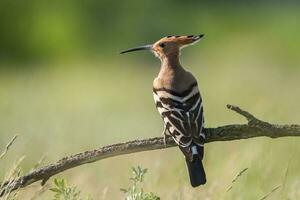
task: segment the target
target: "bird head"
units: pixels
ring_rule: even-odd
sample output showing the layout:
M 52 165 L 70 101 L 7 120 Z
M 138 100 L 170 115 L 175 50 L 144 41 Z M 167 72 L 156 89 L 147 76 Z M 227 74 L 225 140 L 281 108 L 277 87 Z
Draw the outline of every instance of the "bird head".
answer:
M 181 49 L 187 46 L 192 45 L 199 41 L 204 35 L 202 34 L 200 35 L 179 36 L 168 36 L 163 38 L 159 40 L 153 44 L 145 45 L 137 47 L 131 48 L 121 52 L 121 54 L 122 54 L 135 51 L 145 50 L 149 50 L 153 52 L 156 56 L 162 60 L 165 58 L 179 55 Z

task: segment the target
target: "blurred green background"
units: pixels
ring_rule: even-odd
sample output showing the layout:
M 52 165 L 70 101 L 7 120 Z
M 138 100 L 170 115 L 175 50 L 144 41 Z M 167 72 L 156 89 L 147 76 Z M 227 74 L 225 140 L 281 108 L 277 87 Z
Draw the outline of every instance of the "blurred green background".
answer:
M 124 55 L 118 55 L 119 51 L 126 48 L 153 42 L 167 35 L 186 35 L 204 33 L 206 37 L 197 45 L 184 49 L 182 55 L 182 64 L 197 77 L 203 95 L 207 128 L 233 123 L 245 123 L 244 119 L 224 107 L 228 103 L 238 105 L 266 121 L 277 123 L 299 123 L 300 78 L 300 5 L 299 1 L 204 1 L 140 1 L 136 0 L 122 1 L 97 0 L 77 1 L 0 0 L 0 149 L 4 149 L 5 145 L 14 134 L 20 134 L 19 138 L 0 165 L 0 177 L 11 168 L 13 162 L 23 155 L 27 156 L 21 165 L 26 173 L 45 154 L 47 159 L 43 164 L 51 163 L 67 155 L 109 144 L 135 139 L 159 136 L 162 131 L 163 123 L 154 106 L 152 95 L 152 81 L 158 72 L 160 63 L 154 56 L 146 52 Z M 144 189 L 154 192 L 163 199 L 259 199 L 280 184 L 284 185 L 272 194 L 268 199 L 300 199 L 300 160 L 298 156 L 300 152 L 300 139 L 294 138 L 269 139 L 265 137 L 245 140 L 228 142 L 218 142 L 207 144 L 204 162 L 209 182 L 204 186 L 196 189 L 190 187 L 183 158 L 178 148 L 132 154 L 109 159 L 70 170 L 58 176 L 68 178 L 71 185 L 76 185 L 96 199 L 122 199 L 123 194 L 118 190 L 127 186 L 131 166 L 140 165 L 149 169 Z M 38 183 L 20 193 L 20 199 L 30 199 L 39 188 Z M 246 167 L 250 168 L 234 185 L 231 191 L 226 192 L 236 174 Z M 40 198 L 50 200 L 51 192 L 44 192 Z

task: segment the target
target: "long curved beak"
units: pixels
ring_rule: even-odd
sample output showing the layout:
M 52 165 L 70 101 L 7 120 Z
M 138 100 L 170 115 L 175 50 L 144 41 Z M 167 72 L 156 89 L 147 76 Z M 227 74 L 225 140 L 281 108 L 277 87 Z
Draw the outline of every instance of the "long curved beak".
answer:
M 145 45 L 137 47 L 136 47 L 125 50 L 119 53 L 122 54 L 135 51 L 146 50 L 151 50 L 152 49 L 152 45 Z

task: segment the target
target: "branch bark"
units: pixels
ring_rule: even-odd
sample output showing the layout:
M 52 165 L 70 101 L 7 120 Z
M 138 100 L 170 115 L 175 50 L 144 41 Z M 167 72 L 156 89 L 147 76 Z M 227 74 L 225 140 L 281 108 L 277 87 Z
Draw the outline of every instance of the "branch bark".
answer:
M 103 159 L 120 155 L 138 152 L 167 148 L 177 146 L 171 137 L 166 137 L 166 145 L 162 137 L 156 137 L 154 138 L 137 140 L 105 146 L 97 149 L 80 153 L 63 158 L 55 163 L 39 168 L 13 181 L 8 181 L 4 183 L 0 189 L 0 196 L 2 196 L 5 192 L 14 190 L 25 187 L 35 182 L 40 181 L 43 186 L 50 177 L 69 169 L 85 164 L 95 162 Z M 227 105 L 227 108 L 238 113 L 246 118 L 248 122 L 247 124 L 239 124 L 227 125 L 214 128 L 208 128 L 204 129 L 206 136 L 206 143 L 218 141 L 227 141 L 252 138 L 253 137 L 259 137 L 264 136 L 273 138 L 289 136 L 300 136 L 300 125 L 293 124 L 291 125 L 281 125 L 268 123 L 258 119 L 248 112 L 236 106 L 231 105 Z

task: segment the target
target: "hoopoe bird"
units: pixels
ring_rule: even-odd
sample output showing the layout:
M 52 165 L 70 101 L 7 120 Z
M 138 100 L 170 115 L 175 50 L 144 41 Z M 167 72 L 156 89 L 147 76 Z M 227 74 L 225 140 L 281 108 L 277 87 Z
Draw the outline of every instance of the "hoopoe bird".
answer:
M 141 50 L 151 50 L 161 61 L 161 66 L 160 71 L 153 83 L 153 94 L 156 107 L 164 122 L 164 128 L 163 132 L 164 136 L 171 135 L 174 140 L 178 145 L 180 149 L 184 154 L 189 175 L 191 186 L 196 187 L 206 183 L 206 177 L 202 162 L 204 151 L 204 143 L 205 139 L 204 128 L 204 118 L 202 100 L 198 87 L 197 81 L 193 75 L 182 67 L 179 57 L 181 48 L 194 44 L 199 41 L 205 35 L 201 34 L 202 35 L 176 36 L 168 36 L 161 39 L 153 44 L 136 47 L 121 52 L 121 54 Z

